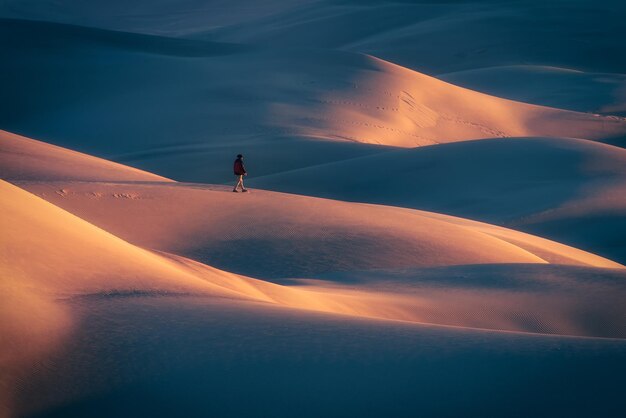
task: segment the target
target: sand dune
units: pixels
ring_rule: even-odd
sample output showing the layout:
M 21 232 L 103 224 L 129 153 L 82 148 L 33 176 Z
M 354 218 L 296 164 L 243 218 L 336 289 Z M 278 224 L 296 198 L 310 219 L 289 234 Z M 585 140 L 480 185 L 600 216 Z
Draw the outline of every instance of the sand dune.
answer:
M 611 1 L 599 6 L 587 1 L 555 2 L 548 3 L 538 0 L 505 3 L 473 1 L 435 2 L 364 2 L 356 0 L 339 2 L 322 1 L 240 24 L 209 31 L 205 36 L 215 39 L 260 43 L 274 47 L 283 46 L 338 48 L 367 53 L 426 73 L 433 74 L 499 65 L 537 64 L 604 72 L 625 73 L 626 69 L 622 39 L 626 36 L 626 30 L 621 23 L 626 13 L 623 2 Z
M 624 403 L 620 385 L 626 359 L 624 341 L 513 334 L 414 325 L 400 322 L 378 321 L 187 297 L 169 298 L 114 298 L 73 303 L 83 323 L 75 333 L 73 342 L 47 363 L 47 367 L 30 378 L 18 405 L 25 415 L 70 417 L 167 416 L 181 414 L 189 417 L 222 416 L 284 416 L 295 410 L 302 417 L 384 415 L 411 417 L 417 411 L 426 416 L 454 415 L 459 411 L 489 417 L 508 415 L 512 410 L 529 415 L 553 414 L 583 417 L 598 414 L 608 417 L 619 417 Z M 537 394 L 531 403 L 522 395 L 529 384 Z
M 370 317 L 463 326 L 578 335 L 621 336 L 620 324 L 593 329 L 569 315 L 571 309 L 590 310 L 590 315 L 611 315 L 616 308 L 607 302 L 597 313 L 582 303 L 580 285 L 574 281 L 569 288 L 570 295 L 578 295 L 578 303 L 565 293 L 553 309 L 538 308 L 549 298 L 557 300 L 556 294 L 539 296 L 554 289 L 520 295 L 512 294 L 508 286 L 491 285 L 497 294 L 453 291 L 454 296 L 444 297 L 421 283 L 421 273 L 413 273 L 419 294 L 404 285 L 382 291 L 376 287 L 341 287 L 320 283 L 313 287 L 294 289 L 227 273 L 170 253 L 187 256 L 227 270 L 285 283 L 285 277 L 317 277 L 339 272 L 356 277 L 378 274 L 383 283 L 396 274 L 379 270 L 435 266 L 503 264 L 509 280 L 528 281 L 531 275 L 518 272 L 520 263 L 554 263 L 616 268 L 620 266 L 605 259 L 547 240 L 499 227 L 433 213 L 309 198 L 255 190 L 247 195 L 233 194 L 228 188 L 196 184 L 51 181 L 43 163 L 36 167 L 23 164 L 19 154 L 14 163 L 26 167 L 20 172 L 26 180 L 17 180 L 18 185 L 83 218 L 78 219 L 42 201 L 29 204 L 39 213 L 58 212 L 52 218 L 57 227 L 73 229 L 75 235 L 63 239 L 71 247 L 60 247 L 60 251 L 72 253 L 77 237 L 97 236 L 97 245 L 114 248 L 119 260 L 93 256 L 68 270 L 67 259 L 43 260 L 66 280 L 49 288 L 51 292 L 115 296 L 160 296 L 170 294 L 220 295 L 238 299 L 268 302 L 288 307 Z M 152 282 L 126 283 L 119 289 L 114 281 L 100 281 L 101 274 L 123 277 L 169 277 L 160 284 Z M 597 291 L 619 295 L 610 278 L 621 273 L 597 268 Z M 173 291 L 154 288 L 160 286 L 196 285 L 199 277 L 209 288 Z M 72 280 L 71 270 L 93 272 L 81 278 L 79 288 Z M 43 234 L 22 233 L 29 240 L 38 235 L 37 245 L 50 245 Z M 134 266 L 133 273 L 110 272 L 118 264 Z M 142 247 L 160 250 L 159 254 L 149 253 L 120 240 L 117 236 Z M 39 148 L 42 156 L 60 153 L 60 148 Z M 71 218 L 81 227 L 68 227 L 59 218 Z M 37 198 L 12 187 L 12 192 L 33 200 Z M 492 314 L 487 318 L 478 310 L 486 305 Z M 29 221 L 29 229 L 51 229 Z M 590 273 L 566 270 L 572 278 Z M 91 276 L 96 290 L 86 290 Z M 38 277 L 43 272 L 35 270 L 29 276 Z M 545 275 L 544 270 L 530 270 L 537 275 Z M 91 259 L 104 264 L 85 265 Z M 358 272 L 375 268 L 379 273 Z M 54 160 L 41 157 L 42 161 L 54 164 Z M 85 223 L 83 219 L 99 226 L 102 230 Z M 586 291 L 591 299 L 599 294 Z M 24 266 L 18 266 L 19 271 L 30 271 Z M 20 222 L 14 222 L 17 228 L 25 228 Z M 18 198 L 14 205 L 25 205 Z M 140 264 L 146 256 L 151 262 Z M 558 274 L 559 266 L 549 274 Z M 491 298 L 502 303 L 490 303 Z
M 626 261 L 626 254 L 622 240 L 625 203 L 622 192 L 626 183 L 626 154 L 623 149 L 582 140 L 550 138 L 512 138 L 475 141 L 398 151 L 308 168 L 250 180 L 251 185 L 263 188 L 347 200 L 417 208 L 500 224 L 547 237 L 622 261 Z
M 155 253 L 135 246 L 9 183 L 2 181 L 2 228 L 4 232 L 0 263 L 10 286 L 27 291 L 36 297 L 42 297 L 50 302 L 60 299 L 69 299 L 79 297 L 92 297 L 96 298 L 183 295 L 205 296 L 274 303 L 305 309 L 328 310 L 337 313 L 355 313 L 351 308 L 344 308 L 330 297 L 292 290 L 266 282 L 238 276 L 175 255 Z
M 437 75 L 439 79 L 461 86 L 493 95 L 523 102 L 583 112 L 587 112 L 626 117 L 626 75 L 622 74 L 584 72 L 570 69 L 544 66 L 519 65 L 483 68 Z
M 262 278 L 305 277 L 329 271 L 347 271 L 360 269 L 470 264 L 551 262 L 609 267 L 620 267 L 616 263 L 557 243 L 498 227 L 435 214 L 389 207 L 356 204 L 260 191 L 244 195 L 232 193 L 229 188 L 189 184 L 134 185 L 130 184 L 20 183 L 20 186 L 81 217 L 117 235 L 138 245 L 183 255 L 229 271 Z
M 522 362 L 512 378 L 516 381 L 530 361 L 528 354 L 550 345 L 575 357 L 578 371 L 599 347 L 619 357 L 621 343 L 562 339 L 554 340 L 458 329 L 425 327 L 403 323 L 379 323 L 371 317 L 523 331 L 594 336 L 623 336 L 622 322 L 610 322 L 620 313 L 623 274 L 616 270 L 594 269 L 568 270 L 556 265 L 549 271 L 511 265 L 429 272 L 349 272 L 350 278 L 367 282 L 364 286 L 331 284 L 286 287 L 235 276 L 179 257 L 162 256 L 139 249 L 15 187 L 2 182 L 2 228 L 12 240 L 2 240 L 2 268 L 11 292 L 2 292 L 13 321 L 2 323 L 3 335 L 10 335 L 15 345 L 3 345 L 3 360 L 11 366 L 3 384 L 20 389 L 10 398 L 11 411 L 29 415 L 39 413 L 68 416 L 143 413 L 151 409 L 145 398 L 161 391 L 159 382 L 187 380 L 196 373 L 219 376 L 220 393 L 229 396 L 223 381 L 230 375 L 239 385 L 257 382 L 243 377 L 256 367 L 267 368 L 269 377 L 305 363 L 315 351 L 319 373 L 346 367 L 345 358 L 349 358 L 349 369 L 365 367 L 367 377 L 380 374 L 369 359 L 382 359 L 385 369 L 395 377 L 383 385 L 395 389 L 410 387 L 400 398 L 414 399 L 414 389 L 433 383 L 424 376 L 408 380 L 399 370 L 424 370 L 425 363 L 444 361 L 448 365 L 436 373 L 447 377 L 456 373 L 461 351 L 466 374 L 468 349 L 478 357 L 493 355 L 494 347 L 508 347 L 506 362 Z M 167 404 L 192 416 L 207 413 L 198 398 L 211 384 L 203 381 L 200 392 L 182 397 L 168 390 Z M 219 401 L 210 410 L 248 415 L 254 412 Z M 385 342 L 385 350 L 366 348 L 357 342 L 365 338 Z M 306 391 L 295 390 L 289 395 L 295 400 L 306 399 Z M 276 405 L 272 401 L 253 410 L 275 411 Z M 37 344 L 46 349 L 24 351 L 21 344 Z M 352 316 L 321 315 L 310 310 L 347 314 Z M 392 285 L 400 276 L 409 280 L 402 285 Z M 109 402 L 130 395 L 129 403 Z M 390 360 L 399 356 L 403 359 L 394 367 Z M 305 371 L 298 375 L 306 379 L 315 375 Z M 542 382 L 550 369 L 541 368 Z M 589 322 L 590 317 L 611 320 Z M 276 391 L 288 388 L 277 382 Z M 238 370 L 233 361 L 247 366 Z M 329 408 L 324 401 L 315 408 Z M 289 362 L 276 361 L 275 354 Z M 600 296 L 604 304 L 593 303 Z
M 160 54 L 186 57 L 223 55 L 243 51 L 250 49 L 240 44 L 183 39 L 111 30 L 105 30 L 87 26 L 67 24 L 60 24 L 47 21 L 4 18 L 4 15 L 0 20 L 2 24 L 1 32 L 5 37 L 0 45 L 8 51 L 18 45 L 24 46 L 28 48 L 37 48 L 43 45 L 50 46 L 60 39 L 73 39 L 73 47 L 85 48 L 89 47 L 94 48 L 115 49 L 155 54 Z M 29 58 L 36 58 L 35 53 Z
M 237 276 L 179 257 L 152 253 L 134 246 L 6 182 L 2 182 L 2 253 L 3 287 L 4 308 L 11 321 L 2 323 L 2 334 L 10 336 L 13 345 L 2 345 L 4 366 L 9 372 L 3 376 L 3 384 L 11 388 L 21 381 L 18 392 L 4 391 L 8 411 L 26 413 L 81 414 L 74 407 L 91 398 L 82 408 L 99 408 L 99 397 L 125 390 L 129 384 L 149 394 L 154 390 L 144 379 L 152 380 L 155 371 L 146 362 L 161 363 L 161 373 L 183 373 L 190 367 L 210 373 L 229 364 L 221 357 L 230 355 L 237 339 L 220 337 L 226 329 L 233 329 L 238 317 L 254 315 L 257 331 L 277 327 L 299 335 L 287 322 L 294 320 L 309 329 L 334 322 L 345 324 L 355 320 L 305 313 L 301 309 L 345 314 L 365 318 L 379 318 L 524 331 L 601 336 L 622 336 L 621 323 L 602 323 L 602 328 L 594 328 L 570 315 L 572 310 L 600 318 L 611 317 L 616 307 L 608 298 L 603 305 L 594 307 L 586 299 L 610 294 L 619 301 L 622 290 L 620 273 L 609 270 L 583 271 L 583 281 L 575 287 L 546 283 L 552 292 L 550 307 L 545 307 L 546 296 L 532 289 L 523 295 L 506 283 L 492 293 L 454 292 L 452 297 L 445 297 L 427 284 L 414 294 L 407 288 L 389 286 L 389 274 L 384 274 L 387 289 L 327 286 L 286 287 Z M 496 342 L 518 337 L 499 337 L 479 333 L 419 328 L 411 330 L 411 325 L 399 325 L 398 331 L 412 335 L 420 334 L 424 352 L 424 338 L 433 333 L 458 339 L 461 346 L 486 338 L 484 349 Z M 188 343 L 186 335 L 207 335 L 206 339 L 193 343 L 191 351 L 164 362 L 159 358 L 183 342 Z M 176 321 L 176 327 L 145 327 L 144 314 Z M 405 337 L 396 336 L 391 349 L 385 356 L 397 356 L 406 346 Z M 317 337 L 317 343 L 330 342 L 337 354 L 352 350 L 346 343 Z M 390 327 L 367 321 L 350 325 L 380 332 Z M 176 330 L 178 337 L 168 336 L 169 343 L 160 343 L 162 330 Z M 209 349 L 216 363 L 202 361 L 197 353 Z M 145 408 L 143 397 L 139 396 L 124 408 Z M 576 351 L 579 360 L 587 355 L 587 348 L 573 348 L 565 340 L 565 346 Z M 494 251 L 489 239 L 482 237 L 480 245 L 482 251 Z M 505 273 L 515 284 L 519 267 Z M 113 365 L 105 367 L 97 358 L 115 358 Z M 490 312 L 488 319 L 476 309 L 486 304 Z M 19 348 L 24 344 L 46 347 L 27 351 Z M 450 232 L 432 223 L 428 227 L 439 229 L 451 239 Z M 536 276 L 519 276 L 521 286 Z M 178 211 L 190 204 L 176 199 Z M 453 252 L 458 235 L 446 246 Z M 280 349 L 287 357 L 296 354 L 290 349 Z M 272 306 L 298 309 L 281 312 Z M 256 343 L 253 356 L 263 355 Z M 325 211 L 327 216 L 338 218 L 337 212 Z M 184 408 L 197 408 L 195 399 Z M 446 303 L 454 305 L 454 310 L 442 309 Z M 145 352 L 147 347 L 161 347 L 156 351 Z M 49 364 L 45 369 L 36 367 L 42 362 Z M 176 198 L 178 193 L 170 191 L 166 195 Z M 210 326 L 213 332 L 197 332 Z M 293 399 L 300 399 L 303 393 L 296 392 Z M 501 255 L 508 247 L 500 243 Z M 465 246 L 476 246 L 465 238 Z M 173 183 L 163 183 L 161 187 L 172 187 Z M 215 320 L 229 315 L 230 320 Z M 351 277 L 364 277 L 363 272 Z M 196 331 L 190 334 L 188 325 Z M 83 186 L 96 183 L 77 183 Z
M 254 0 L 161 0 L 157 2 L 149 0 L 128 1 L 124 0 L 112 0 L 89 4 L 79 0 L 4 0 L 0 5 L 0 16 L 5 17 L 56 22 L 144 33 L 177 35 L 230 25 L 272 14 L 287 8 L 313 2 L 315 0 L 265 0 L 261 2 Z
M 20 189 L 2 181 L 0 185 L 1 211 L 0 267 L 2 275 L 2 321 L 0 325 L 3 341 L 0 347 L 0 356 L 2 363 L 2 411 L 5 416 L 15 391 L 20 388 L 18 384 L 33 367 L 61 347 L 77 318 L 55 299 L 79 293 L 112 292 L 131 293 L 151 290 L 187 291 L 209 288 L 209 285 L 190 275 L 180 274 L 173 265 L 146 251 L 140 250 Z
M 626 35 L 622 23 L 626 11 L 622 2 L 612 1 L 603 3 L 610 13 L 588 1 L 553 2 L 549 3 L 537 0 L 504 3 L 469 0 L 449 2 L 365 1 L 302 0 L 294 1 L 276 0 L 260 2 L 241 0 L 235 2 L 191 0 L 185 2 L 136 0 L 129 2 L 114 1 L 88 6 L 77 0 L 49 1 L 5 0 L 0 6 L 0 16 L 52 21 L 105 28 L 184 37 L 198 37 L 248 43 L 258 43 L 274 47 L 286 46 L 342 49 L 369 54 L 431 74 L 502 65 L 547 65 L 601 72 L 625 73 L 626 69 L 622 40 Z
M 151 1 L 143 0 L 121 1 L 117 0 L 93 5 L 76 0 L 5 0 L 0 5 L 0 16 L 5 17 L 51 21 L 119 30 L 245 43 L 261 44 L 273 48 L 284 47 L 340 49 L 370 54 L 428 74 L 434 74 L 503 65 L 545 65 L 597 72 L 626 73 L 623 40 L 626 36 L 622 23 L 626 10 L 623 2 L 611 0 L 599 5 L 589 1 L 547 2 L 536 0 L 505 2 L 465 0 L 449 2 L 373 1 L 349 0 L 275 0 L 259 2 L 250 0 L 225 1 L 221 0 Z
M 3 240 L 1 265 L 10 285 L 32 297 L 26 305 L 35 317 L 45 317 L 44 309 L 62 310 L 65 306 L 57 301 L 80 298 L 157 297 L 189 295 L 271 303 L 287 307 L 361 316 L 423 322 L 454 321 L 455 314 L 423 315 L 428 297 L 406 298 L 407 292 L 368 292 L 367 287 L 328 290 L 325 286 L 304 289 L 286 287 L 235 275 L 177 256 L 150 252 L 130 244 L 8 183 L 2 182 L 3 229 L 10 239 Z M 336 265 L 334 272 L 376 267 L 407 267 L 423 265 L 434 249 L 439 252 L 437 263 L 444 265 L 467 263 L 517 262 L 543 263 L 541 259 L 522 249 L 490 237 L 487 225 L 483 227 L 484 235 L 473 232 L 468 227 L 455 229 L 442 217 L 423 226 L 414 215 L 412 234 L 421 228 L 422 235 L 409 242 L 396 231 L 378 237 L 389 247 L 407 245 L 420 249 L 412 264 L 404 264 L 402 252 L 393 253 L 396 263 L 380 262 L 385 258 L 375 254 L 386 245 L 370 248 L 357 245 L 367 239 L 366 233 L 344 224 L 348 243 L 354 245 L 351 255 L 347 245 L 326 240 L 325 245 L 344 258 L 344 266 L 339 258 L 321 249 L 305 223 L 286 218 L 285 224 L 264 224 L 257 218 L 255 237 L 250 237 L 244 220 L 235 231 L 240 239 L 246 239 L 260 247 L 274 246 L 273 262 L 293 271 L 297 254 L 302 274 L 308 266 L 310 273 L 325 273 L 306 264 L 307 259 Z M 169 213 L 152 242 L 162 249 L 176 248 L 179 253 L 197 252 L 198 248 L 182 243 L 197 242 L 200 236 L 217 236 L 217 242 L 230 239 L 218 226 L 180 209 L 183 201 L 188 209 L 193 202 L 211 216 L 212 222 L 224 225 L 219 212 L 197 196 L 173 191 L 163 183 L 164 190 L 150 190 L 135 199 L 149 198 L 151 205 L 141 208 L 147 219 L 150 212 Z M 127 230 L 130 222 L 137 226 L 131 233 L 136 241 L 150 241 L 145 232 L 158 226 L 154 223 L 142 222 L 132 214 L 138 209 L 123 205 L 128 223 L 107 204 L 107 199 L 100 199 L 98 206 L 108 213 L 107 221 L 116 223 L 110 230 Z M 340 211 L 321 207 L 309 198 L 307 213 L 300 208 L 310 225 L 317 223 L 327 236 L 335 233 L 332 222 L 346 222 Z M 500 312 L 488 320 L 478 321 L 476 315 L 467 314 L 458 324 L 526 331 L 530 329 L 506 319 L 508 312 Z M 248 250 L 245 255 L 248 264 L 242 263 L 239 269 L 255 264 L 267 268 L 263 252 Z M 606 261 L 571 249 L 579 258 L 577 262 L 606 267 L 618 267 Z M 270 227 L 283 230 L 282 238 L 286 245 L 282 250 L 272 243 L 272 237 L 260 238 Z M 285 217 L 286 212 L 294 209 L 298 203 L 284 199 L 279 205 L 288 209 L 283 213 L 265 208 L 266 217 Z M 550 311 L 543 319 L 554 326 L 548 332 L 575 332 L 573 326 L 562 326 L 550 317 L 556 313 Z M 372 219 L 382 218 L 371 205 L 368 226 L 372 229 L 392 228 L 391 221 L 378 226 Z M 164 210 L 165 203 L 157 204 L 159 191 L 179 208 Z M 257 211 L 262 211 L 268 197 L 253 202 Z M 358 225 L 358 210 L 353 203 L 350 212 Z M 177 241 L 173 244 L 157 243 L 167 236 Z M 330 219 L 325 224 L 316 219 L 316 212 Z M 211 242 L 204 242 L 202 250 L 213 250 Z M 606 315 L 613 306 L 608 303 L 602 306 Z M 225 255 L 219 261 L 233 262 L 233 257 Z M 213 193 L 209 200 L 224 206 Z M 460 310 L 471 308 L 454 300 Z M 401 223 L 409 224 L 400 215 L 395 214 Z M 11 301 L 21 300 L 10 293 Z M 241 250 L 244 241 L 236 241 Z M 586 329 L 577 329 L 577 333 L 585 333 Z M 198 230 L 194 236 L 188 229 Z M 617 327 L 604 324 L 609 330 Z M 375 259 L 367 264 L 365 258 Z M 79 183 L 84 186 L 98 183 Z M 27 206 L 30 211 L 18 210 Z M 180 220 L 187 219 L 187 226 Z
M 602 258 L 553 242 L 502 228 L 438 214 L 293 196 L 256 190 L 248 195 L 233 194 L 223 187 L 165 182 L 128 183 L 53 181 L 46 164 L 56 167 L 55 156 L 62 152 L 98 165 L 84 166 L 96 178 L 104 161 L 17 137 L 38 153 L 41 165 L 28 165 L 27 150 L 10 161 L 21 167 L 19 185 L 104 229 L 99 229 L 5 183 L 5 197 L 14 207 L 27 206 L 42 214 L 43 223 L 17 220 L 32 217 L 29 213 L 10 212 L 6 219 L 14 224 L 9 235 L 24 237 L 24 245 L 14 239 L 9 243 L 20 251 L 38 251 L 36 246 L 50 246 L 44 231 L 72 230 L 72 236 L 64 236 L 65 246 L 58 247 L 58 253 L 42 251 L 49 257 L 41 261 L 48 267 L 53 266 L 60 282 L 46 275 L 46 285 L 36 282 L 39 288 L 55 294 L 125 296 L 155 296 L 171 294 L 201 294 L 277 303 L 284 306 L 371 317 L 505 329 L 528 331 L 534 329 L 509 319 L 511 312 L 504 310 L 486 321 L 472 311 L 473 295 L 465 305 L 455 298 L 447 300 L 469 314 L 461 315 L 437 313 L 425 314 L 427 303 L 446 304 L 434 297 L 407 297 L 404 289 L 389 293 L 350 288 L 329 290 L 319 285 L 310 293 L 230 274 L 172 254 L 147 252 L 113 236 L 109 232 L 140 246 L 188 256 L 235 272 L 270 278 L 284 283 L 284 277 L 310 277 L 331 272 L 497 263 L 561 263 L 615 268 L 620 266 Z M 541 316 L 549 332 L 594 335 L 592 331 L 571 324 L 561 317 L 572 303 L 566 301 L 555 311 Z M 8 258 L 3 262 L 16 271 L 26 272 L 27 281 L 44 276 L 38 265 L 17 265 Z M 102 255 L 81 258 L 81 263 L 68 262 L 79 249 L 99 248 Z M 139 278 L 139 283 L 124 281 L 121 287 L 115 281 L 99 279 L 108 276 Z M 512 266 L 509 277 L 517 277 L 517 268 Z M 182 286 L 184 290 L 168 290 L 169 286 Z M 132 268 L 128 272 L 114 270 L 118 268 Z M 208 288 L 198 287 L 198 278 Z
M 49 301 L 79 297 L 118 297 L 180 295 L 196 295 L 259 301 L 292 305 L 301 308 L 323 308 L 325 298 L 307 300 L 307 293 L 301 294 L 261 281 L 244 278 L 187 260 L 181 257 L 158 254 L 135 246 L 41 199 L 2 180 L 2 220 L 3 238 L 0 264 L 11 288 L 21 289 Z M 44 316 L 42 311 L 35 315 Z
M 626 335 L 626 264 L 626 186 L 625 3 L 615 1 L 427 2 L 374 0 L 112 0 L 100 3 L 75 0 L 0 0 L 0 318 L 0 418 L 105 417 L 311 417 L 420 416 L 621 417 L 625 409 Z M 251 193 L 231 193 L 233 155 L 245 153 Z
M 3 238 L 2 265 L 6 275 L 16 283 L 40 294 L 54 294 L 62 296 L 108 292 L 131 293 L 136 290 L 172 293 L 199 292 L 206 289 L 213 290 L 219 295 L 233 295 L 225 289 L 221 289 L 180 270 L 176 264 L 154 253 L 140 249 L 48 203 L 41 199 L 3 181 L 2 185 L 3 225 Z
M 170 181 L 163 177 L 127 166 L 83 154 L 0 130 L 0 178 L 7 180 L 17 179 L 24 180 L 73 180 L 88 181 L 92 180 L 107 181 Z
M 268 174 L 297 166 L 323 163 L 335 153 L 332 143 L 316 147 L 309 139 L 408 147 L 489 137 L 516 136 L 563 136 L 616 141 L 626 136 L 626 121 L 518 103 L 466 90 L 372 57 L 343 52 L 312 50 L 254 50 L 220 47 L 207 56 L 198 56 L 194 49 L 198 41 L 174 40 L 177 46 L 172 53 L 169 46 L 160 51 L 151 46 L 144 49 L 146 35 L 138 43 L 134 34 L 107 35 L 105 31 L 13 20 L 4 22 L 0 29 L 12 41 L 4 44 L 8 59 L 4 67 L 6 103 L 12 103 L 0 116 L 0 125 L 7 129 L 95 155 L 109 157 L 178 180 L 224 181 L 213 174 L 218 171 L 227 172 L 232 153 L 250 151 L 256 155 L 256 174 Z M 292 149 L 305 145 L 304 161 L 294 161 L 293 152 L 283 153 L 272 151 L 284 147 Z M 353 156 L 366 154 L 357 146 L 342 151 Z M 12 38 L 13 33 L 22 33 L 21 37 Z M 76 52 L 70 56 L 65 52 L 69 49 Z M 101 64 L 115 62 L 114 67 Z M 250 62 L 256 63 L 251 73 Z
M 288 280 L 284 283 L 315 289 L 324 286 L 334 290 L 350 288 L 373 294 L 385 295 L 396 302 L 393 306 L 398 312 L 398 318 L 405 311 L 424 322 L 450 325 L 576 335 L 590 335 L 623 338 L 626 334 L 626 326 L 620 318 L 624 313 L 622 298 L 626 288 L 626 269 L 602 269 L 574 266 L 535 264 L 521 265 L 501 264 L 409 269 L 377 270 L 342 272 L 322 275 L 323 280 Z

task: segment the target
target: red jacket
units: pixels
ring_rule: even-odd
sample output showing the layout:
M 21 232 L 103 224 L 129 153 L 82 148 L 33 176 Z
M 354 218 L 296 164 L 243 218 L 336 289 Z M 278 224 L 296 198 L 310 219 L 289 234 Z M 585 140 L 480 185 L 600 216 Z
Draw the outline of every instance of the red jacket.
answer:
M 234 163 L 234 174 L 238 176 L 241 175 L 243 175 L 247 173 L 244 166 L 243 161 L 240 159 L 236 159 Z

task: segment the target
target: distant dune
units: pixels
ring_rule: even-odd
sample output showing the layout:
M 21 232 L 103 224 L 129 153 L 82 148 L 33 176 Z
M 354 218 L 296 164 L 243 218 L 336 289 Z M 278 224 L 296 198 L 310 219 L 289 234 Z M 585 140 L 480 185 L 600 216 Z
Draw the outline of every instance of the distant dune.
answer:
M 222 173 L 235 152 L 253 153 L 258 164 L 257 175 L 269 174 L 278 167 L 294 167 L 294 152 L 282 153 L 276 149 L 306 147 L 300 166 L 318 164 L 334 158 L 333 144 L 315 148 L 310 139 L 407 147 L 490 137 L 525 136 L 565 136 L 617 142 L 626 135 L 626 120 L 517 103 L 460 88 L 375 58 L 346 52 L 311 50 L 251 50 L 206 43 L 207 54 L 198 56 L 198 41 L 174 40 L 167 42 L 143 36 L 49 24 L 10 20 L 0 27 L 6 35 L 20 30 L 24 35 L 4 44 L 8 59 L 3 69 L 6 75 L 5 95 L 10 106 L 0 115 L 0 124 L 7 129 L 78 150 L 120 161 L 179 180 L 225 181 Z M 346 156 L 363 155 L 362 146 L 344 150 Z M 250 61 L 255 63 L 251 74 Z
M 626 153 L 623 149 L 583 140 L 551 138 L 511 138 L 475 141 L 398 151 L 308 168 L 251 180 L 253 186 L 288 192 L 306 194 L 337 199 L 409 207 L 451 214 L 517 228 L 586 249 L 622 261 L 626 261 L 626 249 L 621 238 L 626 232 L 624 225 L 626 205 L 623 190 L 626 185 Z
M 598 6 L 588 1 L 547 2 L 538 0 L 507 2 L 469 0 L 438 2 L 335 0 L 268 0 L 261 2 L 250 0 L 223 1 L 215 0 L 159 1 L 135 0 L 130 3 L 116 0 L 87 5 L 79 0 L 5 0 L 0 6 L 0 16 L 51 21 L 142 33 L 261 44 L 273 47 L 305 47 L 347 50 L 370 54 L 428 74 L 435 74 L 502 65 L 546 65 L 598 72 L 626 73 L 626 64 L 621 40 L 626 37 L 626 30 L 621 23 L 626 13 L 623 1 L 609 0 Z
M 543 66 L 518 65 L 512 66 L 491 67 L 437 75 L 437 77 L 450 83 L 497 96 L 523 102 L 583 112 L 588 112 L 609 115 L 626 116 L 626 75 L 622 74 L 586 72 L 562 68 Z
M 626 7 L 623 2 L 612 0 L 599 5 L 586 1 L 567 1 L 547 2 L 539 0 L 508 2 L 466 0 L 445 2 L 365 1 L 353 0 L 337 2 L 331 0 L 316 2 L 236 25 L 209 31 L 202 36 L 214 39 L 265 44 L 273 47 L 286 46 L 336 48 L 370 54 L 416 70 L 432 74 L 503 65 L 538 64 L 600 72 L 626 73 L 626 59 L 621 40 L 626 37 L 626 30 L 621 23 L 626 15 Z
M 261 3 L 257 0 L 160 0 L 156 2 L 151 0 L 135 0 L 131 2 L 124 0 L 109 0 L 105 2 L 93 2 L 88 4 L 81 0 L 3 0 L 0 4 L 0 16 L 4 17 L 40 20 L 143 33 L 174 35 L 221 27 L 276 13 L 288 8 L 314 2 L 316 0 L 265 0 Z

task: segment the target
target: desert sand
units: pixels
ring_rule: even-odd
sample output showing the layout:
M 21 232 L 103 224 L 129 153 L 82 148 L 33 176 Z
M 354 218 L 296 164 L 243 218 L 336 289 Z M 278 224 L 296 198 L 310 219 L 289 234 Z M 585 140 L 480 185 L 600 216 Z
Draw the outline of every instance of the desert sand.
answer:
M 187 0 L 83 2 L 75 0 L 0 1 L 0 300 L 0 417 L 361 417 L 470 416 L 621 417 L 625 408 L 626 338 L 626 158 L 624 7 L 620 2 L 455 2 Z M 248 193 L 232 193 L 232 161 L 237 153 L 245 154 Z
M 1 144 L 0 151 L 2 162 L 0 169 L 0 178 L 7 180 L 47 180 L 109 181 L 164 182 L 172 180 L 123 165 L 38 141 L 4 131 L 0 131 L 0 138 Z
M 493 95 L 523 102 L 583 112 L 612 115 L 626 117 L 626 109 L 623 105 L 626 101 L 626 79 L 623 74 L 592 72 L 545 66 L 519 65 L 481 68 L 438 75 L 438 78 L 454 84 Z
M 0 27 L 13 58 L 2 68 L 8 81 L 4 92 L 12 106 L 0 115 L 3 129 L 83 152 L 102 156 L 177 180 L 216 183 L 229 179 L 227 161 L 242 148 L 255 154 L 256 174 L 260 175 L 377 152 L 387 147 L 411 147 L 483 138 L 533 136 L 577 137 L 620 145 L 626 136 L 626 120 L 615 116 L 583 113 L 516 102 L 465 89 L 372 56 L 337 50 L 279 48 L 185 39 L 174 39 L 50 23 L 6 19 Z M 250 77 L 250 63 L 254 63 L 254 76 Z M 295 161 L 293 155 L 307 156 Z
M 622 148 L 571 138 L 511 138 L 473 141 L 389 152 L 265 176 L 252 180 L 251 184 L 262 188 L 346 200 L 424 209 L 484 221 L 522 230 L 576 246 L 607 256 L 622 262 L 626 261 L 624 218 L 626 207 L 626 152 Z M 354 176 L 341 175 L 347 172 L 359 174 Z M 473 188 L 466 188 L 469 181 Z

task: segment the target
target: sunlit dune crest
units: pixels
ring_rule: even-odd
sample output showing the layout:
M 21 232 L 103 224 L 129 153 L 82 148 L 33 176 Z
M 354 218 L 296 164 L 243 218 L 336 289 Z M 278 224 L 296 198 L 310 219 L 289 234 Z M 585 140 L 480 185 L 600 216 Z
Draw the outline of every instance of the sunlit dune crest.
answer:
M 129 241 L 142 246 L 185 255 L 231 271 L 266 277 L 305 276 L 326 271 L 377 268 L 495 263 L 542 263 L 547 261 L 606 267 L 620 267 L 617 263 L 547 240 L 499 227 L 431 213 L 388 207 L 350 203 L 260 191 L 255 191 L 241 205 L 241 198 L 226 188 L 188 184 L 135 185 L 131 184 L 19 183 L 22 187 L 79 216 Z
M 68 180 L 91 181 L 95 180 L 104 181 L 172 181 L 163 177 L 137 169 L 59 147 L 4 131 L 0 131 L 0 178 L 7 180 L 15 179 L 26 180 Z
M 491 67 L 441 74 L 436 77 L 450 83 L 497 96 L 524 102 L 577 111 L 626 117 L 626 76 L 618 73 L 599 73 L 547 66 L 518 65 Z

